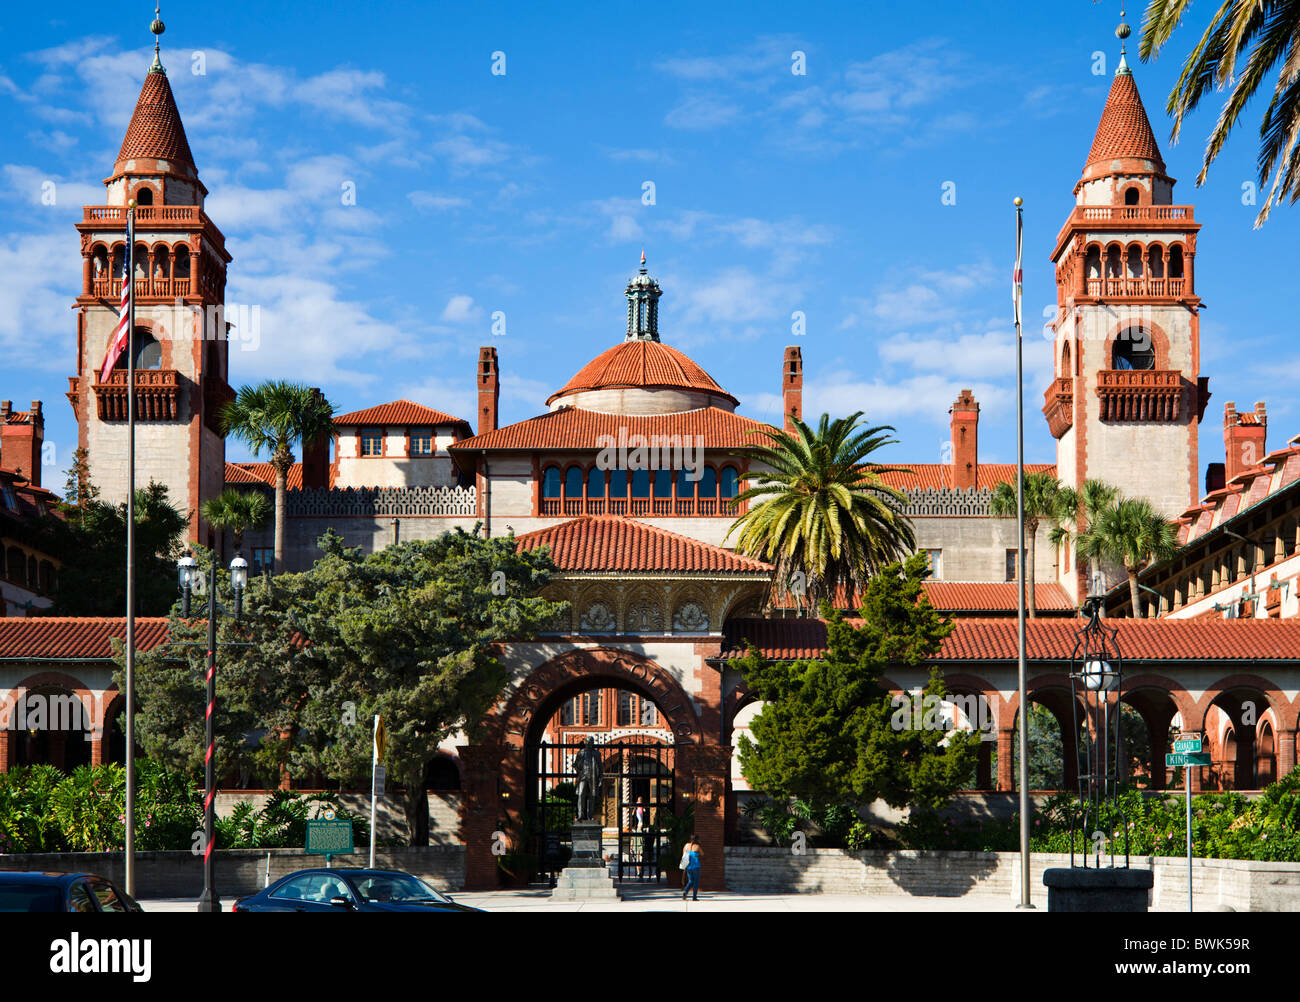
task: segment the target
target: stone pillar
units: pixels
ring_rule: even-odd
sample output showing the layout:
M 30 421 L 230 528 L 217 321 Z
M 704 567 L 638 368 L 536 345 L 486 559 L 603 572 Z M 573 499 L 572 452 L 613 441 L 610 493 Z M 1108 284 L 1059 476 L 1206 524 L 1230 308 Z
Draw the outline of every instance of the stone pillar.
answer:
M 700 884 L 701 891 L 725 891 L 725 811 L 727 771 L 731 760 L 731 747 L 720 745 L 687 745 L 678 747 L 676 761 L 677 787 L 681 800 L 679 811 L 689 803 L 694 804 L 696 841 L 700 844 L 703 865 Z
M 1276 733 L 1277 778 L 1280 779 L 1285 776 L 1296 766 L 1296 736 L 1293 730 L 1279 728 Z
M 464 794 L 461 815 L 461 831 L 465 846 L 465 890 L 490 890 L 498 886 L 496 857 L 492 854 L 492 835 L 498 828 L 501 812 L 500 794 L 498 784 L 501 764 L 507 752 L 506 746 L 493 742 L 458 747 L 462 767 Z
M 997 733 L 997 790 L 1002 791 L 1013 791 L 1015 787 L 1014 766 L 1014 745 L 1016 730 L 1012 729 L 999 729 Z

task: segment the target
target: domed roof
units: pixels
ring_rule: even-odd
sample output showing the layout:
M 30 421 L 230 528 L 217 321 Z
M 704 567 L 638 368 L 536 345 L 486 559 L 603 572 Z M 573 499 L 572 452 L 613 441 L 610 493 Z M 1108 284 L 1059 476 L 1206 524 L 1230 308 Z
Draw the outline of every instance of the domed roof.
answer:
M 1115 75 L 1086 164 L 1086 168 L 1098 165 L 1108 170 L 1113 161 L 1127 159 L 1147 160 L 1162 172 L 1165 168 L 1156 139 L 1131 72 L 1122 70 Z
M 717 382 L 696 363 L 680 351 L 655 340 L 627 340 L 603 352 L 578 371 L 564 386 L 547 400 L 547 404 L 566 396 L 588 391 L 606 389 L 678 389 L 719 396 L 734 406 L 739 402 L 719 386 Z

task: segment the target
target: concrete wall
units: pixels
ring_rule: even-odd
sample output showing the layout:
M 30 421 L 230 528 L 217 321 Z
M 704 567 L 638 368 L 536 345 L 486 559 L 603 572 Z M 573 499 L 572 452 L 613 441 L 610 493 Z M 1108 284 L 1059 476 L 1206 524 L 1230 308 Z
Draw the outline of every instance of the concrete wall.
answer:
M 457 792 L 430 791 L 428 795 L 429 805 L 429 837 L 431 845 L 459 845 L 460 810 L 461 794 Z M 407 830 L 402 796 L 389 794 L 378 798 L 376 805 L 376 835 L 378 840 L 407 837 Z M 217 794 L 214 805 L 218 817 L 229 817 L 238 803 L 247 801 L 259 809 L 271 795 L 266 791 L 224 791 Z M 351 812 L 369 816 L 370 800 L 368 793 L 342 793 L 338 797 L 340 805 Z
M 294 871 L 326 865 L 323 856 L 308 855 L 299 849 L 216 851 L 216 887 L 223 902 L 258 891 L 265 886 L 268 855 L 271 882 Z M 136 898 L 198 897 L 203 887 L 203 857 L 187 851 L 136 852 Z M 459 846 L 433 846 L 376 851 L 376 867 L 403 870 L 423 879 L 439 890 L 455 892 L 463 886 L 464 848 Z M 124 855 L 117 853 L 61 853 L 0 855 L 0 870 L 23 870 L 82 871 L 102 875 L 120 885 L 124 883 Z M 368 861 L 365 848 L 358 846 L 355 855 L 334 858 L 335 866 L 365 866 Z
M 726 853 L 727 890 L 752 893 L 829 893 L 958 897 L 970 894 L 1019 898 L 1020 858 L 1018 853 L 941 852 L 904 851 L 851 853 L 832 849 L 810 849 L 798 857 L 786 848 L 728 847 Z M 1193 892 L 1196 911 L 1222 910 L 1287 912 L 1300 910 L 1300 864 L 1198 858 L 1193 860 Z M 1155 884 L 1151 894 L 1151 909 L 1163 911 L 1186 910 L 1186 859 L 1175 857 L 1132 857 L 1131 865 L 1155 871 Z M 1068 855 L 1033 853 L 1031 860 L 1031 899 L 1040 907 L 1047 905 L 1042 873 L 1046 868 L 1070 865 Z

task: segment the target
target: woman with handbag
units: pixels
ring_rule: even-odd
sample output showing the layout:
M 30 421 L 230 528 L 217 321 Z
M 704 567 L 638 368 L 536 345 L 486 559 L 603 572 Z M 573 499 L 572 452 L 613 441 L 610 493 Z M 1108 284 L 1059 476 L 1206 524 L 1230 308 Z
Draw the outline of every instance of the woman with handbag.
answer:
M 701 849 L 693 833 L 684 847 L 681 863 L 684 878 L 682 899 L 686 900 L 688 892 L 693 894 L 692 900 L 698 901 L 698 892 L 701 867 Z

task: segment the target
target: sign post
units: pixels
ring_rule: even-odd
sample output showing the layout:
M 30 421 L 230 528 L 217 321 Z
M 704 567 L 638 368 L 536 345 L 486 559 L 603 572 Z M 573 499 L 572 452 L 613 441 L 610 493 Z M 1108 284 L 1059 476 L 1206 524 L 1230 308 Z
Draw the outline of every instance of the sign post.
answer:
M 372 786 L 370 828 L 369 869 L 375 869 L 375 845 L 376 805 L 377 796 L 384 794 L 385 770 L 381 764 L 386 744 L 386 734 L 381 715 L 376 714 L 374 721 L 374 730 L 372 748 Z
M 354 851 L 352 827 L 351 822 L 346 820 L 335 820 L 333 810 L 328 810 L 322 818 L 313 819 L 306 822 L 305 852 L 309 854 L 325 855 L 328 867 L 332 866 L 332 856 L 342 854 L 349 854 Z
M 1186 811 L 1186 845 L 1188 865 L 1188 909 L 1190 913 L 1193 909 L 1193 857 L 1190 768 L 1210 765 L 1210 756 L 1208 752 L 1201 752 L 1201 740 L 1199 736 L 1182 738 L 1174 742 L 1174 753 L 1166 754 L 1166 767 L 1182 767 L 1184 771 Z

